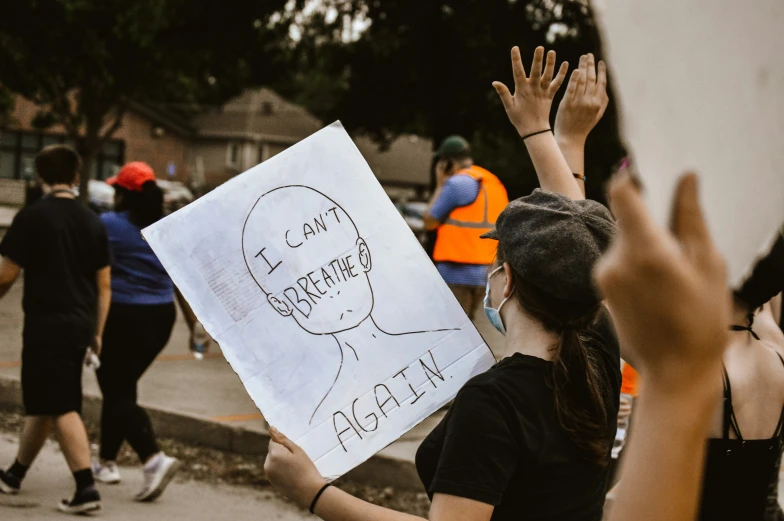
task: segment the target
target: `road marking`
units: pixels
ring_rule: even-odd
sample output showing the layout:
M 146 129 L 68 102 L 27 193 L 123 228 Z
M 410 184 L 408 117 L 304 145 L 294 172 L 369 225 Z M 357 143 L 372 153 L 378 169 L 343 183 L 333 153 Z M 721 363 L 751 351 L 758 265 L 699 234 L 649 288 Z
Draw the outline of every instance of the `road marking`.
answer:
M 263 416 L 259 412 L 254 414 L 234 415 L 220 416 L 216 416 L 209 418 L 214 421 L 231 422 L 235 422 L 253 420 L 263 420 Z

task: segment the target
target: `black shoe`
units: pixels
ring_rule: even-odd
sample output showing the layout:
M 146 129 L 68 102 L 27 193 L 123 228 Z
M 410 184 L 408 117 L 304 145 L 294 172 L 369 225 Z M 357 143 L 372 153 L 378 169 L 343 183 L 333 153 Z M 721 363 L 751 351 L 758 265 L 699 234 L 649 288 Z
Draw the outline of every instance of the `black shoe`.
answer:
M 0 492 L 7 494 L 14 495 L 19 493 L 21 485 L 21 481 L 15 476 L 5 471 L 0 470 Z
M 58 507 L 61 512 L 72 514 L 85 514 L 101 510 L 101 499 L 97 490 L 93 486 L 77 492 L 71 501 L 66 500 L 62 500 Z

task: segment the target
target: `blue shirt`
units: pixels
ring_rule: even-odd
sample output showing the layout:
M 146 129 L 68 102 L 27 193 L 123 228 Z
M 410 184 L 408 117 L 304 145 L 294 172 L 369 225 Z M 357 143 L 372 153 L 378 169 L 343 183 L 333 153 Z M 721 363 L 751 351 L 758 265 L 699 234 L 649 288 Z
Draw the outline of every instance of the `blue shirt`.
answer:
M 454 209 L 472 204 L 476 199 L 480 190 L 480 182 L 465 174 L 454 174 L 445 182 L 440 195 L 431 208 L 430 215 L 441 222 L 445 221 Z M 487 265 L 468 264 L 448 262 L 440 262 L 435 264 L 446 284 L 477 286 L 486 286 Z
M 174 286 L 166 271 L 146 241 L 142 237 L 140 229 L 129 221 L 127 212 L 108 212 L 101 215 L 107 233 L 113 256 L 113 262 L 111 266 L 112 303 L 147 305 L 166 304 L 174 301 Z

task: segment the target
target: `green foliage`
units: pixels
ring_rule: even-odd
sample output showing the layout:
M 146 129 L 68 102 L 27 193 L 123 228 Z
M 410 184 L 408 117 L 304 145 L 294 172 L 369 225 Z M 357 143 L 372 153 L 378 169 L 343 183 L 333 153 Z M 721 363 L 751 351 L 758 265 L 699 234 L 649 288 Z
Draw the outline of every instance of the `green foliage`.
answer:
M 62 124 L 71 137 L 79 137 L 81 152 L 85 158 L 85 172 L 89 171 L 89 161 L 102 142 L 116 130 L 129 100 L 187 103 L 221 103 L 238 94 L 251 80 L 251 65 L 256 72 L 253 78 L 258 81 L 274 73 L 278 48 L 284 40 L 279 29 L 269 23 L 270 16 L 284 7 L 286 0 L 224 0 L 220 2 L 199 2 L 184 0 L 26 0 L 7 3 L 0 18 L 0 78 L 7 89 L 35 101 L 44 108 L 38 122 Z
M 559 60 L 568 60 L 573 68 L 583 53 L 603 54 L 588 4 L 578 0 L 454 0 L 432 1 L 410 0 L 330 0 L 300 25 L 301 37 L 290 57 L 294 66 L 290 75 L 276 86 L 326 121 L 340 119 L 349 130 L 366 133 L 383 145 L 401 133 L 412 133 L 438 140 L 458 132 L 473 141 L 477 163 L 500 175 L 513 197 L 527 194 L 537 184 L 534 170 L 522 143 L 507 119 L 491 83 L 496 79 L 512 85 L 509 51 L 513 45 L 519 45 L 527 67 L 538 44 L 557 50 Z M 601 182 L 623 153 L 618 137 L 616 108 L 612 102 L 606 115 L 588 140 L 587 162 L 590 196 L 602 199 Z M 346 38 L 346 27 L 362 16 L 372 23 L 354 42 Z

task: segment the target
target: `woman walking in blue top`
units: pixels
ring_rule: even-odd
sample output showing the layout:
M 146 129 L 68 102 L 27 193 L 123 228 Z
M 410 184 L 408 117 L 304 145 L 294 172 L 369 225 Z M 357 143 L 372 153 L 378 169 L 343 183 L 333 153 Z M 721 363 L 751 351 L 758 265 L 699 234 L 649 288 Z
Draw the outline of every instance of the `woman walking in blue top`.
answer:
M 153 501 L 164 491 L 179 466 L 179 462 L 159 450 L 148 414 L 137 403 L 137 382 L 168 342 L 176 317 L 174 286 L 162 265 L 141 235 L 141 230 L 163 217 L 163 191 L 156 185 L 154 171 L 145 163 L 133 162 L 125 165 L 115 178 L 108 180 L 115 187 L 115 211 L 102 214 L 113 255 L 111 284 L 112 288 L 112 302 L 104 333 L 100 368 L 97 374 L 104 401 L 102 408 L 100 462 L 93 469 L 97 480 L 106 483 L 116 483 L 121 480 L 115 461 L 123 441 L 127 440 L 144 465 L 144 489 L 134 498 L 139 501 Z

